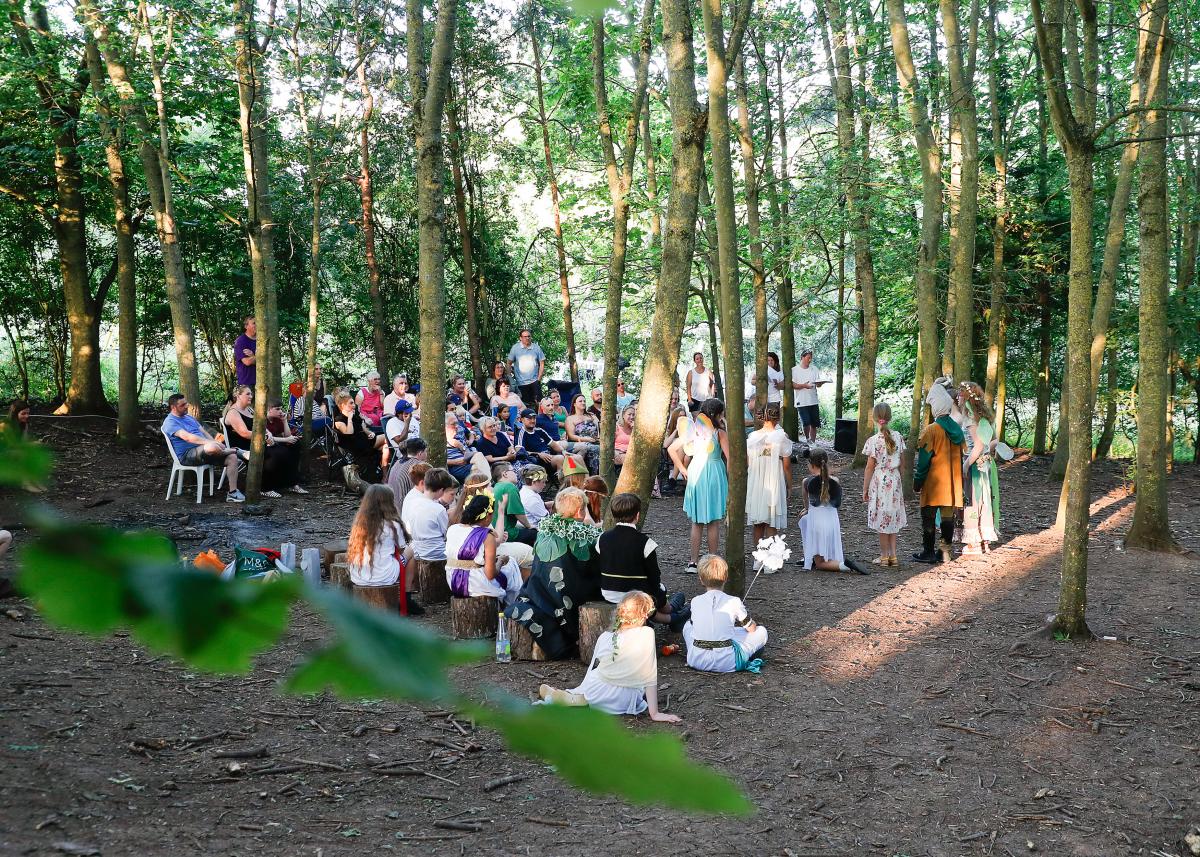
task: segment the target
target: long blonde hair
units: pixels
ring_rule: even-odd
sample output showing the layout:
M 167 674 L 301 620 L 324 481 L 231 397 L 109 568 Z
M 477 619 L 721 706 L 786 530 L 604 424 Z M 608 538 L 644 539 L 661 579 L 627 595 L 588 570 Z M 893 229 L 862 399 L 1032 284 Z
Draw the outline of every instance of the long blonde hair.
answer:
M 882 437 L 888 456 L 894 455 L 896 450 L 896 445 L 894 437 L 890 429 L 886 424 L 890 422 L 892 415 L 891 407 L 885 402 L 880 402 L 874 405 L 873 412 L 873 416 L 877 423 L 884 423 L 878 427 L 878 434 Z
M 612 632 L 617 632 L 623 627 L 640 627 L 655 610 L 654 600 L 647 594 L 638 590 L 632 590 L 627 592 L 614 610 L 613 617 Z
M 993 411 L 986 403 L 983 389 L 975 382 L 966 381 L 961 383 L 960 387 L 967 405 L 971 411 L 973 417 L 978 421 L 981 417 L 994 426 L 995 422 L 995 416 Z
M 400 529 L 400 519 L 392 490 L 386 484 L 372 484 L 367 488 L 353 522 L 348 540 L 347 557 L 351 563 L 361 566 L 372 553 L 385 525 L 394 525 Z

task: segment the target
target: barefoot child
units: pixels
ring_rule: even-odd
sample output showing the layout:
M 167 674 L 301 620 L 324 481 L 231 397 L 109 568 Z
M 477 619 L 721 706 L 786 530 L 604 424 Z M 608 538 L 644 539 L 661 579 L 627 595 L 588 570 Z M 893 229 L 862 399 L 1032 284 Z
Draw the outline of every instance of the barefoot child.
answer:
M 844 558 L 840 530 L 840 520 L 838 512 L 842 497 L 841 487 L 838 480 L 828 474 L 828 454 L 826 450 L 818 448 L 811 451 L 809 458 L 810 475 L 803 483 L 803 492 L 807 505 L 807 512 L 799 520 L 804 549 L 803 567 L 807 570 L 850 571 L 865 575 L 870 573 L 854 560 Z
M 566 692 L 544 684 L 539 687 L 539 697 L 546 702 L 573 705 L 587 705 L 617 715 L 628 714 L 637 715 L 647 711 L 653 721 L 676 723 L 681 721 L 678 716 L 659 712 L 658 704 L 657 667 L 654 630 L 645 623 L 655 609 L 653 599 L 645 593 L 636 590 L 627 593 L 616 608 L 613 631 L 601 635 L 597 641 L 592 661 L 580 685 Z
M 879 430 L 864 443 L 863 452 L 867 459 L 863 482 L 863 502 L 867 510 L 867 527 L 879 534 L 880 555 L 873 563 L 886 566 L 898 566 L 896 535 L 907 523 L 900 472 L 901 456 L 905 448 L 901 434 L 889 428 L 891 409 L 887 403 L 879 402 L 872 413 Z
M 705 593 L 691 599 L 691 619 L 684 627 L 683 634 L 687 648 L 687 665 L 693 669 L 712 672 L 759 671 L 761 662 L 758 657 L 768 640 L 767 629 L 754 622 L 740 598 L 726 594 L 723 590 L 728 574 L 728 566 L 724 559 L 708 553 L 700 561 L 698 567 L 699 581 L 706 589 Z
M 601 535 L 595 544 L 600 563 L 600 581 L 602 596 L 610 603 L 619 604 L 629 591 L 644 591 L 653 599 L 656 611 L 651 617 L 654 621 L 669 625 L 670 630 L 678 632 L 687 620 L 683 593 L 678 593 L 668 599 L 661 577 L 657 556 L 657 543 L 636 527 L 642 506 L 640 498 L 634 493 L 621 493 L 614 496 L 610 504 L 610 511 L 616 523 L 614 527 Z

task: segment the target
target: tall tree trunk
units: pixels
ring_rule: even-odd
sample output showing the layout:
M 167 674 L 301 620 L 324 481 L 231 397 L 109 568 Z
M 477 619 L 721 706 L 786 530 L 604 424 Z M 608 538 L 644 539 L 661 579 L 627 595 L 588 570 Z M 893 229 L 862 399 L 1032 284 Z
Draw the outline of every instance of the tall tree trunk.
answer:
M 696 94 L 692 20 L 688 0 L 662 0 L 663 40 L 667 61 L 668 91 L 672 129 L 672 165 L 659 285 L 643 369 L 642 394 L 635 421 L 633 443 L 617 484 L 617 492 L 630 491 L 638 494 L 647 506 L 658 466 L 687 311 L 688 288 L 691 280 L 699 193 L 703 178 L 703 161 L 707 114 L 700 107 Z
M 536 24 L 529 28 L 534 60 L 535 86 L 547 177 L 551 196 L 556 255 L 563 312 L 563 322 L 568 364 L 571 380 L 577 383 L 579 379 L 573 323 L 571 298 L 563 232 L 561 223 L 560 200 L 557 178 L 551 150 L 548 119 L 545 107 L 543 84 L 543 71 L 540 45 Z M 605 374 L 614 376 L 614 398 L 605 401 L 615 401 L 615 365 L 605 365 Z
M 700 188 L 700 208 L 703 216 L 706 250 L 703 260 L 708 273 L 707 283 L 701 276 L 701 288 L 698 293 L 707 323 L 711 359 L 708 367 L 713 376 L 715 397 L 726 401 L 726 388 L 723 380 L 720 338 L 718 333 L 720 268 L 715 216 L 708 185 L 707 176 L 703 176 Z
M 1081 86 L 1075 86 L 1076 96 L 1070 99 L 1064 65 L 1064 30 L 1073 41 L 1076 32 L 1074 23 L 1064 28 L 1064 0 L 1032 0 L 1032 9 L 1051 116 L 1067 162 L 1070 191 L 1070 260 L 1068 306 L 1068 341 L 1066 377 L 1090 379 L 1094 178 L 1093 173 L 1096 87 L 1098 63 L 1095 8 L 1090 0 L 1079 0 L 1083 33 Z M 1086 623 L 1086 597 L 1091 458 L 1091 384 L 1070 384 L 1068 404 L 1069 457 L 1062 506 L 1063 539 L 1059 605 L 1053 624 L 1054 630 L 1072 638 L 1091 636 Z M 1073 56 L 1068 56 L 1067 65 L 1074 65 Z
M 759 200 L 759 188 L 753 138 L 750 123 L 750 111 L 744 54 L 735 59 L 735 69 L 739 144 L 741 150 L 746 203 L 746 221 L 750 247 L 750 263 L 752 277 L 755 330 L 754 346 L 756 406 L 765 406 L 769 393 L 766 355 L 769 348 L 768 307 Z
M 974 310 L 973 275 L 978 205 L 979 160 L 978 121 L 974 89 L 979 11 L 979 0 L 972 0 L 965 59 L 958 20 L 958 0 L 939 0 L 948 57 L 949 87 L 951 167 L 949 192 L 950 204 L 950 257 L 949 290 L 954 296 L 953 330 L 948 325 L 946 351 L 952 353 L 953 376 L 961 381 L 972 376 Z
M 437 393 L 444 388 L 446 370 L 445 343 L 444 223 L 445 219 L 443 178 L 444 166 L 442 124 L 455 39 L 457 3 L 444 0 L 439 8 L 429 65 L 425 62 L 424 0 L 407 0 L 407 56 L 416 138 L 416 163 L 421 364 L 421 379 L 424 407 L 430 409 L 437 405 Z M 429 446 L 429 460 L 440 466 L 445 464 L 445 434 L 436 427 L 424 437 Z
M 485 371 L 483 366 L 473 250 L 473 239 L 468 217 L 463 172 L 464 157 L 462 148 L 463 143 L 457 115 L 457 104 L 452 102 L 447 108 L 448 137 L 456 216 L 462 255 L 463 278 L 472 378 L 478 395 L 483 397 L 485 393 Z
M 368 78 L 369 57 L 364 42 L 366 25 L 356 1 L 354 10 L 357 80 L 363 104 L 363 114 L 358 136 L 360 168 L 357 182 L 360 198 L 365 261 L 368 275 L 368 288 L 372 314 L 372 334 L 375 356 L 375 366 L 385 388 L 390 386 L 389 377 L 386 330 L 386 310 L 381 288 L 381 275 L 376 249 L 373 185 L 370 132 L 375 108 L 373 93 Z
M 727 56 L 739 56 L 745 22 L 735 22 L 730 46 L 726 44 L 721 0 L 701 0 L 706 43 L 709 120 L 714 200 L 720 269 L 719 300 L 722 346 L 726 367 L 727 421 L 735 429 L 728 432 L 728 497 L 725 554 L 729 569 L 727 591 L 741 596 L 745 585 L 744 539 L 745 535 L 745 503 L 747 486 L 746 433 L 736 425 L 744 393 L 744 364 L 737 248 L 736 220 L 728 107 L 728 75 Z
M 263 44 L 256 37 L 255 0 L 235 0 L 236 66 L 239 96 L 239 115 L 247 196 L 246 237 L 249 249 L 259 347 L 258 354 L 268 353 L 268 359 L 257 363 L 251 455 L 246 477 L 248 502 L 258 502 L 261 490 L 268 402 L 268 397 L 279 393 L 273 382 L 270 365 L 278 366 L 279 343 L 271 332 L 277 329 L 277 321 L 273 319 L 274 267 L 273 245 L 274 219 L 272 215 L 267 150 L 267 120 L 265 99 L 270 95 L 261 77 Z
M 1039 361 L 1036 379 L 1036 401 L 1034 431 L 1032 451 L 1034 455 L 1045 455 L 1048 449 L 1048 428 L 1051 397 L 1052 314 L 1050 300 L 1050 286 L 1044 275 L 1040 280 L 1039 302 L 1040 306 L 1039 347 Z
M 1139 153 L 1139 237 L 1140 281 L 1137 406 L 1138 438 L 1136 462 L 1136 500 L 1132 525 L 1125 539 L 1127 545 L 1156 551 L 1175 551 L 1179 549 L 1171 533 L 1167 497 L 1168 418 L 1168 359 L 1170 351 L 1167 323 L 1170 265 L 1166 137 L 1170 130 L 1168 113 L 1152 106 L 1144 115 L 1143 128 L 1146 136 Z M 1146 102 L 1151 105 L 1161 104 L 1168 96 L 1169 67 L 1172 44 L 1168 26 L 1168 0 L 1142 0 L 1139 31 L 1146 36 L 1146 49 L 1140 59 L 1138 72 L 1144 82 Z
M 778 51 L 775 56 L 777 92 L 776 102 L 780 166 L 779 179 L 779 193 L 771 195 L 773 200 L 778 196 L 779 204 L 779 216 L 776 222 L 778 241 L 777 301 L 780 319 L 781 369 L 785 378 L 783 424 L 788 435 L 794 440 L 798 438 L 799 426 L 798 416 L 794 406 L 794 393 L 791 383 L 791 374 L 796 361 L 796 352 L 793 315 L 794 299 L 791 272 L 791 244 L 788 233 L 790 222 L 790 185 L 786 120 L 783 93 L 782 51 Z M 770 116 L 769 86 L 764 44 L 760 44 L 759 54 L 764 85 L 763 97 L 766 113 Z
M 606 368 L 615 367 L 620 356 L 621 301 L 625 282 L 629 209 L 628 195 L 635 167 L 639 125 L 644 114 L 648 181 L 652 180 L 653 155 L 649 143 L 649 124 L 646 98 L 651 47 L 651 31 L 654 15 L 654 0 L 645 0 L 637 49 L 634 58 L 635 80 L 632 104 L 625 125 L 622 163 L 618 166 L 607 96 L 604 15 L 597 16 L 593 23 L 593 83 L 599 132 L 613 217 L 612 250 L 609 259 L 605 322 L 604 363 Z M 616 407 L 609 407 L 602 410 L 600 472 L 610 489 L 617 483 L 613 461 L 617 412 Z M 616 402 L 617 372 L 606 371 L 602 380 L 604 402 Z M 653 218 L 656 223 L 659 216 L 655 205 Z M 661 229 L 655 225 L 655 235 Z
M 108 103 L 105 74 L 97 44 L 89 31 L 85 49 L 90 82 L 97 101 L 99 124 L 104 141 L 109 183 L 113 202 L 119 303 L 119 351 L 117 440 L 122 446 L 132 447 L 138 444 L 136 269 L 136 253 L 134 241 L 134 228 L 130 212 L 129 187 L 122 151 L 123 133 Z
M 986 21 L 986 34 L 989 58 L 988 71 L 989 106 L 994 167 L 993 194 L 995 211 L 993 227 L 993 247 L 990 277 L 990 303 L 988 313 L 988 343 L 985 384 L 985 401 L 996 413 L 996 436 L 1003 438 L 1004 393 L 1004 379 L 1006 359 L 1007 304 L 1006 295 L 1005 246 L 1008 226 L 1007 191 L 1007 165 L 1006 114 L 1003 108 L 1000 86 L 1003 64 L 997 33 L 997 0 L 988 0 L 988 13 Z
M 1116 422 L 1118 410 L 1117 404 L 1118 366 L 1115 346 L 1110 344 L 1106 352 L 1105 358 L 1108 365 L 1105 413 L 1105 418 L 1101 433 L 1097 442 L 1094 457 L 1097 461 L 1108 457 L 1115 434 Z
M 922 399 L 936 378 L 939 364 L 936 284 L 937 278 L 937 262 L 942 225 L 943 200 L 942 196 L 941 153 L 934 138 L 925 96 L 918 86 L 911 50 L 903 0 L 887 0 L 891 38 L 900 85 L 909 103 L 910 118 L 921 164 L 923 186 L 920 240 L 915 278 L 921 362 L 923 376 L 921 394 L 917 399 Z

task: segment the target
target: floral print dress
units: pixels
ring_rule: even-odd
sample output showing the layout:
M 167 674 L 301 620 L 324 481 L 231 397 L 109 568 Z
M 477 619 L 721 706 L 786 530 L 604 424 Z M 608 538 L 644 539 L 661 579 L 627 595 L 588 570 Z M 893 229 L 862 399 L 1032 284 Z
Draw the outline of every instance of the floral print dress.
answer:
M 891 431 L 895 451 L 889 456 L 884 437 L 877 433 L 872 435 L 863 446 L 863 455 L 875 459 L 875 465 L 867 497 L 867 525 L 869 529 L 881 534 L 897 534 L 907 523 L 900 468 L 901 457 L 905 447 L 903 439 L 897 431 Z

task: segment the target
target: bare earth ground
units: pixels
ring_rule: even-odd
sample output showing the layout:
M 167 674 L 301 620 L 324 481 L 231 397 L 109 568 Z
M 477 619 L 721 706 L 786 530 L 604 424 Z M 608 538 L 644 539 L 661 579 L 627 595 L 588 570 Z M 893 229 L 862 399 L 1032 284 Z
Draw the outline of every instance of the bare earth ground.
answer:
M 1022 458 L 1002 471 L 1005 544 L 995 555 L 931 569 L 910 563 L 866 577 L 787 571 L 758 581 L 749 606 L 772 635 L 764 673 L 713 677 L 688 671 L 678 656 L 659 660 L 662 697 L 684 721 L 678 728 L 629 719 L 629 729 L 675 731 L 685 736 L 689 754 L 726 772 L 746 790 L 758 812 L 740 820 L 690 816 L 577 792 L 543 766 L 508 753 L 496 736 L 439 713 L 404 705 L 279 696 L 274 684 L 329 633 L 311 614 L 299 613 L 286 640 L 247 677 L 227 679 L 193 673 L 122 638 L 95 640 L 48 628 L 25 601 L 7 600 L 0 615 L 0 854 L 342 855 L 352 853 L 558 855 L 607 854 L 956 855 L 961 854 L 1186 855 L 1185 837 L 1200 821 L 1200 563 L 1193 557 L 1160 557 L 1119 548 L 1134 509 L 1118 463 L 1100 465 L 1094 481 L 1089 621 L 1099 640 L 1086 644 L 1058 642 L 1036 633 L 1058 598 L 1057 536 L 1048 531 L 1058 494 L 1045 483 L 1046 462 Z M 119 452 L 108 441 L 109 425 L 39 421 L 38 430 L 59 453 L 58 478 L 45 500 L 69 515 L 122 527 L 152 526 L 170 532 L 188 558 L 209 545 L 228 555 L 232 542 L 313 546 L 345 535 L 354 505 L 324 484 L 312 496 L 275 501 L 270 517 L 252 517 L 220 501 L 163 500 L 166 478 L 161 436 L 136 453 Z M 462 671 L 462 681 L 531 695 L 540 681 L 571 687 L 583 672 L 580 663 L 484 665 Z M 679 498 L 655 503 L 648 523 L 666 561 L 668 585 L 695 595 L 697 583 L 682 574 L 687 532 Z M 1186 466 L 1171 479 L 1175 537 L 1200 551 L 1200 473 Z M 848 499 L 843 514 L 847 552 L 868 560 L 878 552 L 856 500 Z M 371 772 L 380 761 L 409 760 L 427 775 L 388 777 Z M 849 499 L 858 495 L 861 478 L 838 459 Z M 920 532 L 911 522 L 901 541 L 902 554 L 914 550 Z M 526 779 L 485 792 L 484 784 L 513 773 Z M 425 621 L 447 628 L 446 608 L 434 608 Z M 222 753 L 261 750 L 260 757 L 233 760 Z M 13 525 L 15 513 L 0 506 L 0 525 Z

